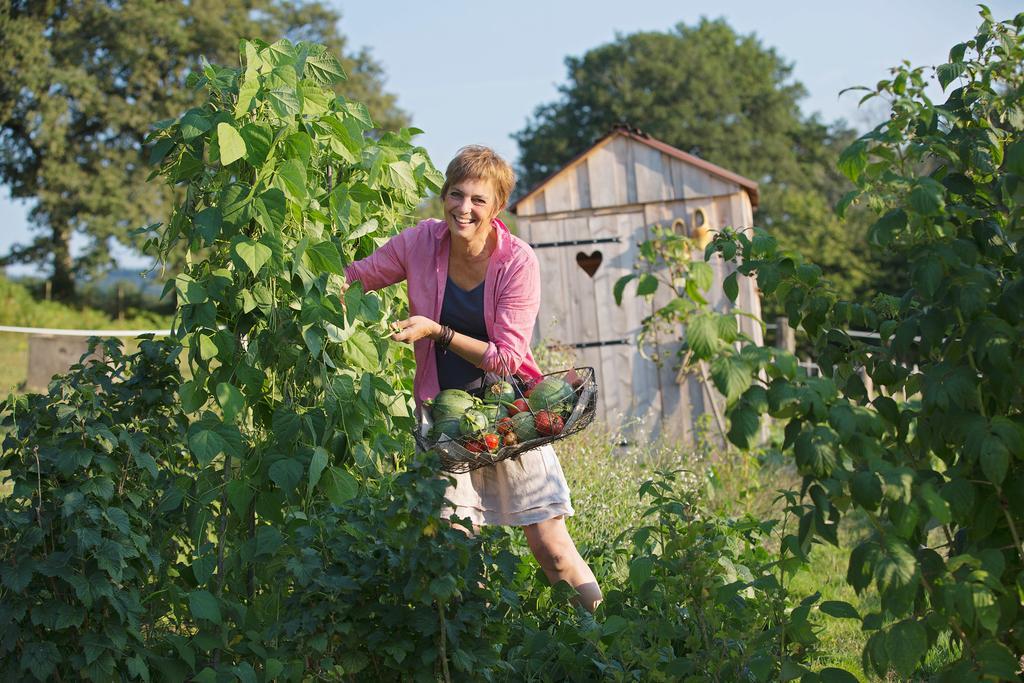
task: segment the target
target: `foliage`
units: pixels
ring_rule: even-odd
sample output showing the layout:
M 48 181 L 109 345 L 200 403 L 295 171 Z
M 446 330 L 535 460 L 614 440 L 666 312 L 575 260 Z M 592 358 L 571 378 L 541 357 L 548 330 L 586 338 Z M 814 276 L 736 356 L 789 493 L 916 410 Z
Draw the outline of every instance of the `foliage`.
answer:
M 761 199 L 755 221 L 771 230 L 784 246 L 815 257 L 846 297 L 886 275 L 874 271 L 867 257 L 867 245 L 856 225 L 860 214 L 852 210 L 845 227 L 830 210 L 851 185 L 834 167 L 840 151 L 855 135 L 841 121 L 830 125 L 800 113 L 799 102 L 806 94 L 803 85 L 792 79 L 792 67 L 774 49 L 764 47 L 755 35 L 739 35 L 723 20 L 701 20 L 695 27 L 680 23 L 670 31 L 631 33 L 566 61 L 568 83 L 561 87 L 561 99 L 538 106 L 528 124 L 514 136 L 520 146 L 521 187 L 528 190 L 608 133 L 615 124 L 626 122 L 667 143 L 759 182 Z
M 187 427 L 174 394 L 179 378 L 175 352 L 166 342 L 142 340 L 138 354 L 124 356 L 115 340 L 102 344 L 106 360 L 78 367 L 53 382 L 47 395 L 20 396 L 0 405 L 0 429 L 3 435 L 0 477 L 0 553 L 5 559 L 0 572 L 0 667 L 4 680 L 60 678 L 70 671 L 90 680 L 111 680 L 119 671 L 148 680 L 156 627 L 167 619 L 172 602 L 167 579 L 185 566 L 178 564 L 183 540 L 189 536 L 185 517 L 164 517 L 179 506 L 183 497 L 197 495 L 187 475 L 191 467 L 182 445 Z
M 507 655 L 523 680 L 768 681 L 788 676 L 815 641 L 808 619 L 815 595 L 787 614 L 788 595 L 777 578 L 778 564 L 763 546 L 775 523 L 747 519 L 729 521 L 701 510 L 693 493 L 679 487 L 675 472 L 660 472 L 640 486 L 642 522 L 615 540 L 612 574 L 603 578 L 606 596 L 595 621 L 584 616 L 579 621 L 549 608 L 566 600 L 559 586 L 526 594 L 527 609 Z
M 273 632 L 290 651 L 308 653 L 314 668 L 329 678 L 360 673 L 371 680 L 438 680 L 438 673 L 459 680 L 489 672 L 512 671 L 501 659 L 503 643 L 509 639 L 510 621 L 520 617 L 514 603 L 505 598 L 519 569 L 520 558 L 511 551 L 508 536 L 498 533 L 490 537 L 467 537 L 466 528 L 437 519 L 448 480 L 436 477 L 437 461 L 419 463 L 378 488 L 372 483 L 369 491 L 308 520 L 295 520 L 291 555 L 280 568 L 281 578 L 294 589 L 283 605 Z
M 26 286 L 0 276 L 0 325 L 15 326 L 32 326 L 52 328 L 61 328 L 112 329 L 116 327 L 147 328 L 167 327 L 168 318 L 151 313 L 137 311 L 124 320 L 116 321 L 102 311 L 90 308 L 77 308 L 58 302 L 36 300 Z
M 329 602 L 319 624 L 295 592 L 318 578 L 324 589 L 383 594 L 406 561 L 407 577 L 431 577 L 421 563 L 435 566 L 440 587 L 423 600 L 441 610 L 457 597 L 450 568 L 483 567 L 479 553 L 458 552 L 459 531 L 437 532 L 445 547 L 418 526 L 411 542 L 408 519 L 439 528 L 437 485 L 410 485 L 426 477 L 423 467 L 393 481 L 388 472 L 409 448 L 410 426 L 410 354 L 377 334 L 404 303 L 395 292 L 367 296 L 354 286 L 339 298 L 344 264 L 378 246 L 440 179 L 423 152 L 409 143 L 412 130 L 370 138 L 374 125 L 364 105 L 334 95 L 328 88 L 345 77 L 340 64 L 322 45 L 243 42 L 244 70 L 206 66 L 194 84 L 209 92 L 207 103 L 159 126 L 150 141 L 157 171 L 183 187 L 182 199 L 164 230 L 149 240 L 165 257 L 183 243 L 188 265 L 172 282 L 179 304 L 172 342 L 140 350 L 160 356 L 167 375 L 148 389 L 139 354 L 123 358 L 109 349 L 114 366 L 79 367 L 57 385 L 77 386 L 90 402 L 61 403 L 61 394 L 10 401 L 4 407 L 18 440 L 5 440 L 2 464 L 16 486 L 5 502 L 4 544 L 20 550 L 2 596 L 8 615 L 3 666 L 10 673 L 108 680 L 115 670 L 134 677 L 209 680 L 230 674 L 249 680 L 322 671 L 280 625 L 287 606 L 301 627 L 323 634 L 342 627 Z M 69 598 L 71 617 L 62 617 L 60 634 L 7 596 L 25 594 L 22 579 L 49 579 L 63 556 L 93 562 L 93 545 L 102 548 L 95 597 L 87 585 L 79 601 L 112 594 L 100 581 L 124 584 L 105 620 L 77 620 L 81 605 Z M 367 553 L 392 546 L 391 558 L 372 572 L 346 578 L 334 572 L 334 560 L 367 571 L 373 566 L 351 543 L 364 543 L 369 513 L 394 524 Z M 50 447 L 51 470 L 70 473 L 93 462 L 106 476 L 68 480 L 32 465 L 33 449 L 73 438 L 112 459 Z M 420 652 L 403 663 L 400 646 L 383 665 L 401 668 L 394 677 L 443 669 L 449 662 L 429 639 L 431 659 Z M 85 518 L 60 518 L 66 489 L 97 486 L 102 506 Z M 459 645 L 461 633 L 480 629 L 456 616 L 450 619 L 453 654 L 477 651 L 471 640 Z M 396 613 L 408 624 L 417 605 L 396 597 L 392 616 L 377 624 L 382 634 Z M 53 510 L 52 536 L 38 535 L 36 510 Z M 326 657 L 358 651 L 376 661 L 365 646 L 341 648 L 337 639 L 324 648 Z M 113 393 L 149 395 L 166 408 L 166 415 L 141 399 L 118 401 Z M 322 549 L 327 575 L 317 577 L 308 551 Z M 97 528 L 83 547 L 73 529 L 87 521 Z M 171 357 L 185 354 L 191 379 L 183 382 Z M 381 487 L 360 488 L 359 474 L 382 476 Z M 68 658 L 49 657 L 66 639 L 90 647 L 68 646 Z M 374 620 L 373 612 L 353 614 L 360 629 Z M 162 429 L 146 429 L 144 421 L 160 419 Z M 47 474 L 47 487 L 29 486 Z M 55 419 L 67 430 L 50 433 Z
M 30 216 L 37 233 L 32 243 L 15 247 L 0 263 L 31 262 L 53 266 L 53 295 L 60 300 L 73 296 L 76 277 L 109 266 L 111 243 L 138 247 L 131 229 L 165 217 L 175 199 L 171 188 L 146 182 L 146 162 L 142 142 L 152 121 L 172 116 L 195 103 L 195 93 L 184 85 L 200 56 L 218 62 L 232 58 L 238 36 L 286 37 L 324 42 L 337 54 L 345 49 L 345 39 L 336 32 L 337 14 L 317 2 L 282 0 L 187 2 L 89 0 L 85 2 L 12 2 L 0 7 L 0 38 L 6 48 L 0 56 L 0 69 L 5 75 L 0 88 L 0 180 L 9 186 L 12 197 L 35 200 Z M 367 103 L 376 119 L 393 128 L 405 122 L 406 115 L 395 107 L 395 97 L 383 91 L 381 68 L 363 51 L 342 57 L 342 65 L 352 76 L 345 93 Z M 72 234 L 86 239 L 85 253 L 75 258 L 69 247 Z
M 796 359 L 780 350 L 755 347 L 731 335 L 734 323 L 709 311 L 686 327 L 686 346 L 695 361 L 710 360 L 720 368 L 716 383 L 727 398 L 731 441 L 742 448 L 752 445 L 763 413 L 785 422 L 785 444 L 802 476 L 799 529 L 782 541 L 799 558 L 816 542 L 838 543 L 839 520 L 853 512 L 863 515 L 872 531 L 851 550 L 846 581 L 859 592 L 878 591 L 880 610 L 861 614 L 847 604 L 833 606 L 834 616 L 858 620 L 870 635 L 863 656 L 865 670 L 910 677 L 936 643 L 948 641 L 955 654 L 942 670 L 944 680 L 1016 679 L 1024 644 L 1024 546 L 1020 540 L 1024 523 L 1024 417 L 1021 412 L 1022 346 L 1024 268 L 1021 253 L 1024 177 L 1024 15 L 997 23 L 983 6 L 977 35 L 951 49 L 949 62 L 934 70 L 949 99 L 937 106 L 926 95 L 927 72 L 904 65 L 864 96 L 890 99 L 892 117 L 845 149 L 838 164 L 857 186 L 841 203 L 859 202 L 880 216 L 867 233 L 872 244 L 908 258 L 911 289 L 864 304 L 842 300 L 822 277 L 822 268 L 780 247 L 768 233 L 724 230 L 709 247 L 705 257 L 737 262 L 812 340 L 824 376 L 812 378 L 797 370 Z M 846 334 L 850 325 L 879 334 L 869 341 Z
M 386 341 L 387 321 L 402 313 L 404 301 L 394 290 L 367 294 L 355 283 L 341 294 L 345 265 L 375 248 L 405 221 L 427 189 L 438 190 L 441 178 L 407 129 L 377 137 L 365 108 L 326 89 L 343 77 L 339 64 L 321 45 L 242 42 L 242 69 L 205 65 L 193 84 L 207 93 L 206 102 L 158 125 L 148 140 L 157 174 L 180 186 L 182 197 L 167 224 L 147 239 L 164 256 L 179 248 L 188 256 L 184 270 L 167 284 L 179 300 L 171 340 L 143 340 L 139 353 L 125 356 L 113 341 L 104 345 L 105 361 L 77 367 L 51 385 L 49 395 L 12 398 L 0 405 L 0 549 L 0 667 L 6 678 L 189 680 L 461 680 L 637 678 L 712 673 L 721 680 L 764 680 L 791 670 L 814 644 L 807 620 L 811 601 L 789 612 L 784 567 L 762 549 L 773 522 L 717 520 L 694 506 L 691 491 L 667 474 L 640 485 L 650 502 L 641 527 L 619 540 L 603 565 L 607 599 L 596 621 L 570 606 L 571 589 L 548 585 L 519 539 L 500 529 L 476 536 L 439 518 L 446 482 L 436 476 L 438 462 L 411 456 L 410 353 Z M 185 356 L 190 379 L 183 381 L 177 357 Z

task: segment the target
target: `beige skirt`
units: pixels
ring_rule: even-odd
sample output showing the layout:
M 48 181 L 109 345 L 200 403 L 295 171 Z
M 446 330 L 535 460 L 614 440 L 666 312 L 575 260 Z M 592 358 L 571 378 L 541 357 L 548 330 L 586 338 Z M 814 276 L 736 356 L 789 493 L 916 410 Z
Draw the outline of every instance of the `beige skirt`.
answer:
M 516 459 L 508 459 L 461 474 L 447 474 L 456 481 L 447 489 L 446 498 L 449 505 L 442 511 L 442 517 L 456 516 L 470 520 L 475 525 L 496 525 L 523 526 L 537 523 L 559 516 L 574 515 L 568 486 L 554 449 L 549 444 L 524 453 Z

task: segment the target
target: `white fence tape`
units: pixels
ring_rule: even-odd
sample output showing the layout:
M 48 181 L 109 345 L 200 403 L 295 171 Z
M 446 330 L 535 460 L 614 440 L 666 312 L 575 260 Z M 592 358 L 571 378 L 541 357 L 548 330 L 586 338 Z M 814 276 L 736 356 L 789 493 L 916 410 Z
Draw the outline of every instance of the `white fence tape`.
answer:
M 44 328 L 9 326 L 0 326 L 0 332 L 20 333 L 27 334 L 59 336 L 92 337 L 134 337 L 147 334 L 152 334 L 156 336 L 167 336 L 171 335 L 171 330 L 89 330 Z

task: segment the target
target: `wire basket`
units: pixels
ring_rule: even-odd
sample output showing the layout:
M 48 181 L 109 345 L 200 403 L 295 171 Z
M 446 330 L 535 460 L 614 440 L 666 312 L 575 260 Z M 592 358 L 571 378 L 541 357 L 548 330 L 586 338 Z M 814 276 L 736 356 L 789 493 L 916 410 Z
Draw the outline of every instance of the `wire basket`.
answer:
M 546 374 L 541 379 L 558 376 L 574 388 L 575 402 L 559 414 L 565 420 L 562 429 L 556 434 L 544 435 L 524 440 L 514 445 L 503 445 L 495 450 L 479 450 L 473 445 L 479 441 L 472 437 L 451 438 L 443 435 L 436 441 L 429 438 L 427 434 L 431 423 L 427 421 L 418 429 L 414 430 L 414 437 L 420 450 L 438 453 L 442 470 L 453 473 L 464 473 L 511 458 L 516 458 L 526 452 L 567 437 L 583 430 L 592 422 L 596 411 L 598 389 L 593 367 L 580 367 Z M 526 393 L 522 385 L 513 380 L 513 385 L 520 398 Z M 531 408 L 529 412 L 535 414 L 541 411 L 535 411 Z

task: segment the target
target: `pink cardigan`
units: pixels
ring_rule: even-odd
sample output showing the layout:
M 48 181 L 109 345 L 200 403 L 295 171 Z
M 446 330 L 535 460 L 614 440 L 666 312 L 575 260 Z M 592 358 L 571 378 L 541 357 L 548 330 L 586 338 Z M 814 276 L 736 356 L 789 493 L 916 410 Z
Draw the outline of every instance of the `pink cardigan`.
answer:
M 540 304 L 540 279 L 537 259 L 529 245 L 511 233 L 501 221 L 495 219 L 493 225 L 497 235 L 497 245 L 489 260 L 484 284 L 484 322 L 490 342 L 478 367 L 500 375 L 515 374 L 534 378 L 542 376 L 529 347 Z M 408 288 L 410 315 L 421 315 L 436 321 L 440 316 L 447 277 L 450 236 L 447 225 L 443 220 L 427 219 L 395 236 L 368 257 L 352 264 L 345 270 L 348 282 L 360 281 L 367 292 L 405 280 Z M 414 395 L 417 405 L 435 396 L 440 391 L 433 339 L 425 338 L 414 343 L 416 370 L 414 381 Z

